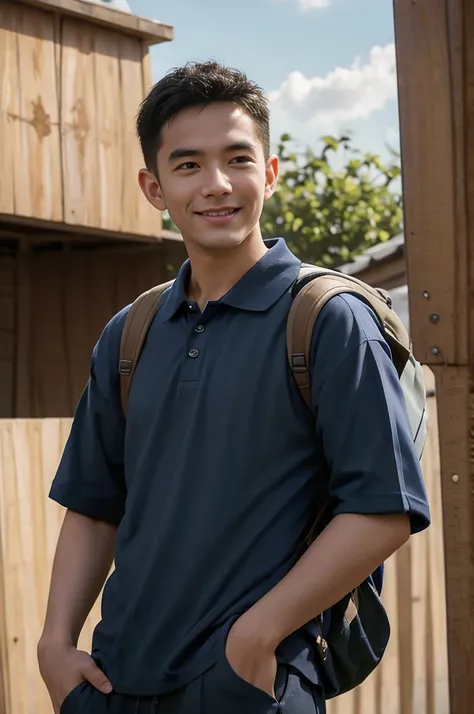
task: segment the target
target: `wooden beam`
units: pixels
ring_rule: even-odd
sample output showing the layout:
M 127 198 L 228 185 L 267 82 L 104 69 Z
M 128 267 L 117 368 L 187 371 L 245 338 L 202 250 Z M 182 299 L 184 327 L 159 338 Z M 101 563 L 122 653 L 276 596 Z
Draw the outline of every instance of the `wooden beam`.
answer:
M 474 11 L 471 0 L 394 0 L 405 216 L 405 243 L 410 301 L 410 321 L 415 350 L 420 360 L 432 366 L 436 378 L 443 505 L 451 714 L 472 714 L 474 698 L 474 319 L 474 271 L 469 263 L 474 257 Z
M 121 32 L 140 37 L 150 45 L 173 40 L 174 36 L 173 27 L 164 23 L 139 17 L 133 14 L 123 12 L 81 0 L 16 0 L 31 6 L 54 11 L 60 14 L 72 16 Z
M 465 203 L 459 199 L 464 193 L 465 168 L 462 163 L 463 145 L 463 123 L 458 99 L 452 100 L 462 92 L 463 77 L 453 42 L 459 44 L 461 38 L 450 38 L 447 7 L 459 6 L 462 0 L 394 0 L 405 217 L 405 248 L 410 289 L 410 321 L 413 340 L 420 360 L 427 364 L 467 364 L 468 346 L 465 327 L 467 323 L 467 299 Z
M 163 228 L 155 235 L 145 235 L 120 232 L 42 220 L 33 218 L 0 213 L 0 231 L 6 238 L 7 234 L 13 239 L 18 236 L 29 237 L 37 241 L 46 236 L 48 240 L 52 240 L 54 235 L 56 240 L 72 240 L 85 239 L 89 237 L 99 240 L 108 240 L 143 243 L 155 243 L 163 241 L 183 242 L 180 234 Z

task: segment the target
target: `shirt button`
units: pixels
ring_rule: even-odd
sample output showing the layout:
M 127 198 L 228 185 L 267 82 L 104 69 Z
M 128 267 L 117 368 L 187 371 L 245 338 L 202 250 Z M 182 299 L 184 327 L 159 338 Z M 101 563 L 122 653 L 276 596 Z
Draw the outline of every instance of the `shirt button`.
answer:
M 199 355 L 199 350 L 198 350 L 194 348 L 188 352 L 188 355 L 189 357 L 194 359 L 195 358 Z
M 195 309 L 193 304 L 188 304 L 188 308 L 192 313 Z
M 205 328 L 204 325 L 200 324 L 195 327 L 194 330 L 196 333 L 200 333 L 204 332 Z

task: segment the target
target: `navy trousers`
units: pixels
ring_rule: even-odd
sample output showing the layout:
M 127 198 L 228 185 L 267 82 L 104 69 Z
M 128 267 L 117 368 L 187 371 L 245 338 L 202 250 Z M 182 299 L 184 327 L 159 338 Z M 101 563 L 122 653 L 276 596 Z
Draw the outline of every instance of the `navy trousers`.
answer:
M 212 668 L 183 688 L 159 697 L 133 697 L 115 693 L 104 695 L 85 682 L 76 687 L 67 697 L 60 710 L 60 714 L 322 714 L 326 713 L 324 694 L 322 688 L 310 682 L 290 665 L 280 664 L 275 685 L 276 699 L 242 679 L 235 673 L 225 658 L 221 658 Z

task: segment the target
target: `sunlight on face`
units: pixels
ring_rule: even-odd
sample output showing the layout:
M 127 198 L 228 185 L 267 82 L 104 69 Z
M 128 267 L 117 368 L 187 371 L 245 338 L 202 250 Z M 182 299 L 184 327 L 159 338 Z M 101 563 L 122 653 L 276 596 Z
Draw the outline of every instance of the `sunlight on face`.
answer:
M 181 232 L 186 243 L 213 250 L 231 248 L 240 244 L 258 230 L 264 200 L 272 196 L 277 170 L 277 159 L 273 157 L 266 161 L 263 148 L 254 120 L 242 109 L 230 103 L 215 103 L 208 106 L 183 110 L 162 130 L 162 143 L 157 156 L 159 187 L 153 204 L 161 210 L 167 209 L 173 221 Z

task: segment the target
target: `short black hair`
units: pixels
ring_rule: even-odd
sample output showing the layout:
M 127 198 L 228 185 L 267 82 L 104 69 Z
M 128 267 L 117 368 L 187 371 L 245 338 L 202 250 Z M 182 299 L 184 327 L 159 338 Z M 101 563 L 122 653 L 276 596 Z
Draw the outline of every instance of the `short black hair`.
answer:
M 136 123 L 138 135 L 146 167 L 152 172 L 156 172 L 156 158 L 160 145 L 162 128 L 173 120 L 178 113 L 187 108 L 205 106 L 217 102 L 231 102 L 241 107 L 254 120 L 264 149 L 266 159 L 270 154 L 269 106 L 263 90 L 240 70 L 225 67 L 214 61 L 188 63 L 181 67 L 172 69 L 159 81 L 154 85 L 140 107 Z

